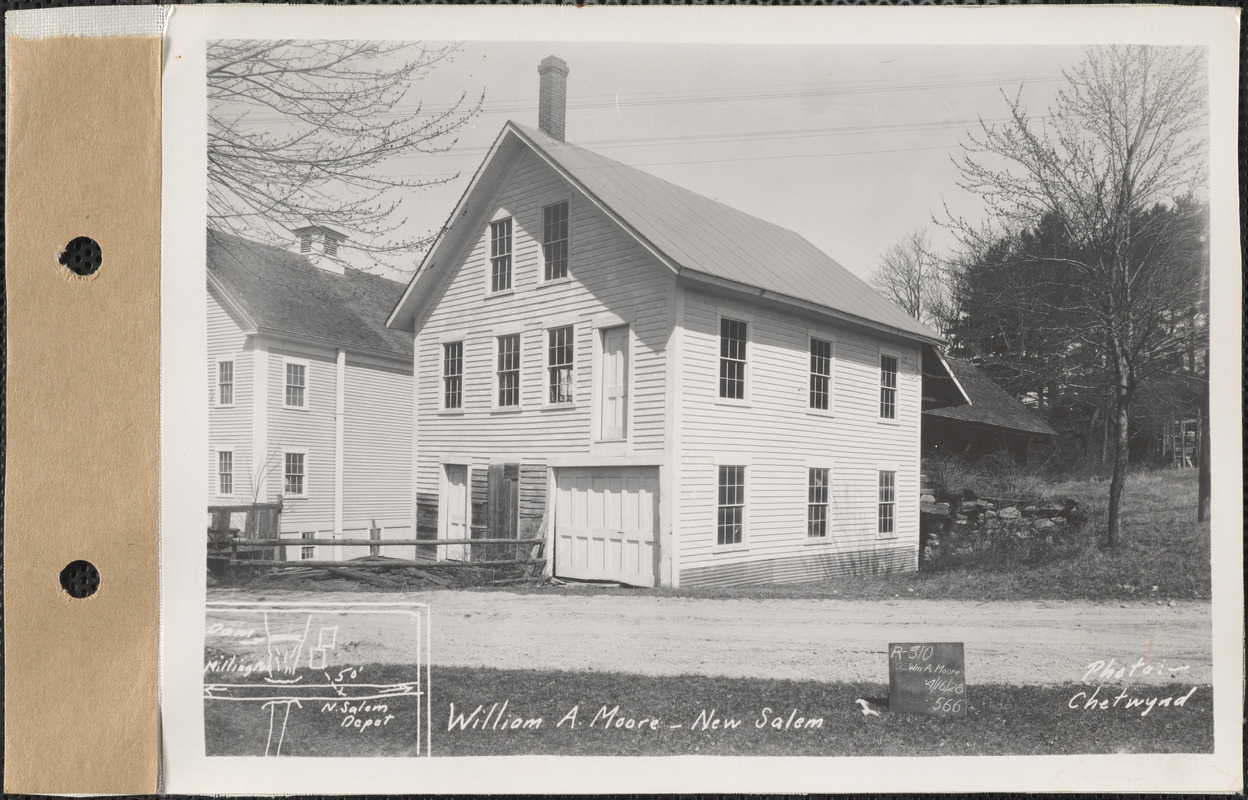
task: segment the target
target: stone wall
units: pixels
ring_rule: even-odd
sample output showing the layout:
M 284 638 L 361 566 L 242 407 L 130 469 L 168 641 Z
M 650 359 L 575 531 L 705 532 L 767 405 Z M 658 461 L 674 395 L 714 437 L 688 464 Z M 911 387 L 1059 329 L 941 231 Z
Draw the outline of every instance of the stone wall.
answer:
M 1084 518 L 1080 505 L 1076 500 L 1030 502 L 1019 500 L 977 497 L 973 491 L 965 490 L 961 493 L 937 491 L 921 496 L 921 565 L 985 550 L 1027 550 L 1030 545 L 1048 543 L 1071 535 Z

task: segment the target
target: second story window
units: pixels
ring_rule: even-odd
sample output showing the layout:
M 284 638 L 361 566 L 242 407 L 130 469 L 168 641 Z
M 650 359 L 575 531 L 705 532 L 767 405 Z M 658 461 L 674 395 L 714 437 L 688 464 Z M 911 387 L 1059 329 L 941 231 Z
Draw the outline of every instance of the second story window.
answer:
M 880 355 L 880 419 L 896 419 L 897 413 L 897 395 L 898 361 L 897 357 L 888 355 Z
M 285 406 L 293 408 L 305 408 L 307 404 L 306 392 L 307 364 L 288 362 L 285 366 Z
M 569 325 L 548 330 L 548 403 L 553 404 L 567 404 L 573 402 L 574 327 Z
M 520 406 L 520 334 L 510 334 L 497 337 L 497 369 L 496 374 L 497 396 L 497 406 L 501 408 Z
M 810 344 L 810 372 L 809 407 L 818 410 L 829 410 L 830 406 L 832 363 L 832 342 L 811 337 Z
M 463 342 L 448 342 L 443 345 L 443 409 L 462 409 L 463 348 Z
M 744 400 L 746 395 L 746 370 L 748 322 L 722 317 L 720 324 L 720 352 L 719 397 L 729 399 Z
M 234 401 L 233 393 L 234 385 L 234 361 L 219 361 L 217 381 L 218 387 L 217 404 L 223 406 L 233 405 Z
M 490 256 L 491 272 L 490 285 L 492 293 L 512 289 L 512 218 L 506 218 L 491 223 L 490 227 L 491 237 Z
M 568 203 L 565 201 L 543 208 L 543 238 L 544 280 L 549 281 L 566 277 L 568 268 L 568 240 L 569 236 Z

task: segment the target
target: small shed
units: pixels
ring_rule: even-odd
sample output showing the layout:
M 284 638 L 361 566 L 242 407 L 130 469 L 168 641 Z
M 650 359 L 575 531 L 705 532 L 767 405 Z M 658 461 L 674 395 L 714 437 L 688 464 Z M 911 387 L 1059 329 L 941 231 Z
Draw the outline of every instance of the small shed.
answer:
M 1034 443 L 1053 441 L 1058 434 L 1039 414 L 1009 394 L 969 361 L 943 357 L 948 373 L 924 357 L 924 390 L 921 439 L 924 453 L 933 454 L 959 453 L 969 457 L 983 456 L 995 452 L 1006 452 L 1025 464 Z M 958 395 L 945 385 L 951 375 L 969 401 L 950 402 Z M 929 357 L 942 358 L 933 351 Z

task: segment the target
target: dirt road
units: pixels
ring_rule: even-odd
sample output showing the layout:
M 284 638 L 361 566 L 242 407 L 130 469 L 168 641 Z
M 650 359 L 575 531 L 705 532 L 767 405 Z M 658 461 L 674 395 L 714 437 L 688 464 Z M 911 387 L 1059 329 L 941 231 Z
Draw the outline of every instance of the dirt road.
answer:
M 1212 658 L 1210 604 L 1197 601 L 1170 606 L 1047 602 L 864 601 L 693 599 L 641 595 L 527 594 L 444 591 L 403 594 L 289 593 L 210 589 L 209 602 L 301 601 L 346 606 L 407 600 L 429 603 L 432 615 L 432 660 L 435 665 L 583 671 L 614 671 L 658 675 L 692 674 L 830 681 L 884 681 L 887 643 L 914 641 L 964 641 L 968 679 L 980 683 L 1055 684 L 1081 681 L 1093 661 L 1129 666 L 1142 657 L 1153 666 L 1151 675 L 1137 669 L 1134 680 L 1211 684 Z M 375 630 L 355 629 L 357 639 L 367 643 L 353 655 L 363 663 L 395 663 L 409 660 L 402 648 L 387 646 L 387 617 L 368 622 Z

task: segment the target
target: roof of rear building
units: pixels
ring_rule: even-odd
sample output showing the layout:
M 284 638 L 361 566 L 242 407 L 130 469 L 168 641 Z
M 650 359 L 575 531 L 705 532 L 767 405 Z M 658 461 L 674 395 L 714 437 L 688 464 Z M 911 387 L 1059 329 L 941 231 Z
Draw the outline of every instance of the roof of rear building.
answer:
M 266 331 L 331 341 L 345 346 L 410 356 L 414 347 L 412 333 L 386 328 L 386 318 L 402 295 L 405 285 L 381 276 L 346 267 L 342 276 L 319 268 L 306 257 L 288 250 L 227 234 L 209 231 L 207 237 L 207 268 L 258 326 Z
M 958 405 L 926 410 L 924 414 L 970 423 L 997 427 L 1034 435 L 1055 436 L 1056 432 L 1040 415 L 1009 394 L 970 362 L 945 356 L 945 361 L 971 401 L 971 405 Z
M 580 183 L 582 187 L 678 267 L 812 303 L 932 341 L 941 341 L 941 337 L 881 295 L 798 233 L 753 216 L 585 148 L 552 139 L 540 131 L 510 122 L 532 145 Z

